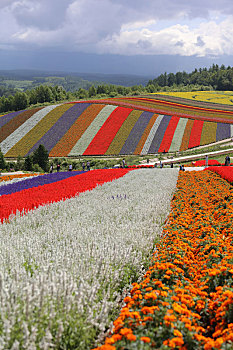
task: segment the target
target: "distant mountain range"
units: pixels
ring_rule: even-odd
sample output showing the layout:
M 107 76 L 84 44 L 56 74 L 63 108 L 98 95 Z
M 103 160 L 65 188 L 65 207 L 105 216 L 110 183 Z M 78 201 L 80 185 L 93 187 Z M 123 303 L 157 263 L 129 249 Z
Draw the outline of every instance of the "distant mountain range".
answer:
M 68 90 L 66 91 L 72 90 L 70 91 L 80 88 L 89 88 L 92 84 L 96 85 L 105 83 L 110 84 L 126 86 L 141 85 L 145 86 L 150 78 L 146 76 L 144 78 L 143 76 L 120 74 L 83 73 L 71 72 L 49 71 L 31 70 L 17 70 L 0 70 L 0 85 L 15 85 L 15 87 L 19 87 L 21 85 L 19 82 L 27 81 L 26 85 L 28 88 L 37 86 L 39 84 L 51 83 L 54 84 L 62 85 Z M 22 84 L 23 89 L 26 84 Z

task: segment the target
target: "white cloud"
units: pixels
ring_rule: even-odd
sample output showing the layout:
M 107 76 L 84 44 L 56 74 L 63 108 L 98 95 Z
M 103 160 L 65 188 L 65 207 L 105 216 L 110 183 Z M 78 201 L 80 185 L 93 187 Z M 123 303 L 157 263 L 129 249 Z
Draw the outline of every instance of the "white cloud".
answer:
M 122 31 L 118 34 L 102 40 L 98 45 L 99 52 L 104 53 L 108 53 L 112 52 L 116 54 L 123 53 L 127 55 L 148 54 L 148 55 L 159 54 L 175 54 L 187 56 L 195 55 L 200 56 L 212 55 L 216 56 L 224 54 L 233 54 L 233 30 L 232 23 L 233 17 L 230 17 L 219 24 L 213 21 L 200 23 L 200 26 L 194 29 L 190 29 L 188 25 L 174 25 L 159 31 L 146 29 L 129 31 L 129 30 Z
M 0 48 L 19 46 L 33 49 L 37 47 L 56 48 L 66 51 L 73 51 L 120 54 L 129 55 L 141 54 L 145 55 L 162 54 L 195 55 L 199 56 L 212 55 L 233 54 L 233 31 L 232 27 L 233 11 L 233 3 L 229 0 L 202 0 L 148 0 L 144 2 L 137 0 L 29 0 L 0 0 Z

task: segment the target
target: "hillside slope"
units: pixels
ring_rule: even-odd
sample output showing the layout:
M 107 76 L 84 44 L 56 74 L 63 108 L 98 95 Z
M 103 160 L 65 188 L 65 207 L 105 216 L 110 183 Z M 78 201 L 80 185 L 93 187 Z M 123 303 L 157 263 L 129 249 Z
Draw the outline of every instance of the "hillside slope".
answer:
M 0 117 L 0 148 L 6 157 L 28 156 L 41 144 L 45 146 L 51 157 L 63 156 L 118 155 L 126 155 L 133 154 L 138 155 L 155 154 L 161 152 L 171 152 L 180 151 L 233 137 L 233 110 L 229 107 L 206 105 L 195 105 L 179 102 L 168 101 L 163 97 L 133 97 L 102 100 L 82 101 L 49 106 L 30 110 L 14 112 Z

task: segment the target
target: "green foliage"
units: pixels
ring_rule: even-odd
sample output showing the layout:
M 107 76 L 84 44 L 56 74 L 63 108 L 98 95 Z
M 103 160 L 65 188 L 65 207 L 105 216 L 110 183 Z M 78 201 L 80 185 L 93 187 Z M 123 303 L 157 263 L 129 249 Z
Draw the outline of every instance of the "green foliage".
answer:
M 173 91 L 176 88 L 183 88 L 189 86 L 189 91 L 198 86 L 198 90 L 212 89 L 219 90 L 226 90 L 230 91 L 233 90 L 233 67 L 228 66 L 227 68 L 223 65 L 219 68 L 218 64 L 213 64 L 209 69 L 205 68 L 195 69 L 192 73 L 182 72 L 172 73 L 166 74 L 168 73 L 161 74 L 156 78 L 148 82 L 146 87 L 149 92 L 153 92 L 151 85 L 155 85 L 154 86 L 156 90 L 167 87 L 172 88 Z
M 44 146 L 45 145 L 39 145 L 39 147 L 34 151 L 32 156 L 33 164 L 38 164 L 39 167 L 44 171 L 48 171 L 49 169 L 49 165 L 48 154 L 49 156 L 48 152 Z
M 33 160 L 32 155 L 31 157 L 30 155 L 26 157 L 24 161 L 24 170 L 29 171 L 33 171 Z
M 17 158 L 17 162 L 15 164 L 15 171 L 18 171 L 23 170 L 24 166 L 24 163 L 23 158 L 20 154 Z
M 2 169 L 2 170 L 6 168 L 6 162 L 3 154 L 0 148 L 0 169 Z

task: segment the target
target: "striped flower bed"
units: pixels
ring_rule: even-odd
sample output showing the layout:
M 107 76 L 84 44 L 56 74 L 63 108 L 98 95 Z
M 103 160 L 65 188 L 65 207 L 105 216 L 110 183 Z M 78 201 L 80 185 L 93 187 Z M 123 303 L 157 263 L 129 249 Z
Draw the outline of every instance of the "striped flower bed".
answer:
M 133 128 L 136 123 L 143 112 L 137 110 L 133 110 L 129 115 L 128 117 L 122 125 L 108 149 L 105 154 L 110 155 L 119 154 L 122 148 Z
M 163 238 L 157 245 L 150 268 L 146 273 L 142 282 L 134 283 L 129 296 L 124 299 L 125 303 L 118 318 L 115 320 L 112 335 L 105 340 L 105 345 L 99 346 L 94 350 L 147 349 L 191 349 L 195 350 L 226 349 L 232 348 L 233 340 L 232 312 L 233 292 L 232 288 L 233 276 L 232 218 L 233 212 L 232 208 L 233 200 L 230 184 L 223 180 L 217 175 L 209 171 L 180 173 L 176 191 L 172 203 L 173 209 L 163 233 Z
M 11 185 L 0 187 L 1 194 L 0 199 L 0 221 L 3 221 L 9 218 L 9 216 L 18 212 L 23 213 L 36 208 L 40 206 L 66 199 L 74 196 L 81 192 L 90 190 L 103 183 L 120 177 L 126 174 L 131 169 L 109 169 L 103 170 L 94 170 L 90 172 L 78 172 L 78 176 L 76 172 L 56 173 L 42 176 L 37 178 Z
M 50 153 L 50 156 L 68 156 L 68 155 L 71 151 L 75 145 L 88 128 L 95 118 L 104 107 L 104 105 L 99 105 L 91 104 L 93 105 L 89 105 L 75 121 L 68 131 L 65 134 L 58 142 L 53 148 Z M 83 105 L 79 105 L 77 106 L 81 106 Z
M 233 166 L 227 166 L 211 167 L 211 166 L 207 168 L 209 169 L 207 170 L 212 171 L 216 173 L 222 177 L 224 179 L 232 184 L 233 184 Z
M 100 155 L 105 154 L 114 138 L 117 132 L 129 115 L 132 111 L 133 110 L 121 107 L 119 107 L 114 110 L 106 121 L 91 142 L 83 154 L 86 155 Z
M 69 155 L 83 154 L 86 150 L 98 132 L 104 124 L 111 114 L 117 107 L 115 106 L 110 105 L 106 105 L 98 114 L 93 121 L 82 135 L 70 152 Z
M 74 102 L 60 105 L 56 105 L 33 110 L 11 113 L 0 118 L 0 147 L 4 155 L 8 157 L 26 156 L 31 154 L 42 143 L 52 157 L 90 155 L 125 155 L 129 154 L 142 155 L 164 152 L 172 152 L 181 151 L 233 137 L 233 125 L 231 119 L 217 118 L 197 118 L 195 114 L 192 116 L 175 113 L 174 104 L 166 101 L 165 105 L 170 108 L 170 113 L 158 114 L 156 108 L 146 108 L 147 104 L 154 105 L 155 99 L 135 98 Z M 204 114 L 205 109 L 201 108 Z M 196 109 L 192 107 L 191 111 Z
M 115 180 L 96 187 L 91 191 L 86 191 L 78 196 L 40 207 L 22 216 L 18 215 L 1 225 L 0 236 L 0 254 L 1 258 L 0 271 L 2 292 L 0 300 L 1 346 L 4 350 L 17 347 L 21 349 L 78 349 L 89 350 L 94 346 L 94 342 L 102 337 L 104 332 L 110 325 L 120 307 L 123 292 L 129 289 L 132 280 L 136 281 L 143 274 L 142 266 L 147 266 L 155 238 L 159 239 L 162 224 L 170 211 L 170 201 L 176 185 L 178 171 L 169 168 L 167 172 L 144 169 L 131 171 Z M 97 174 L 99 183 L 124 173 L 121 168 L 110 172 L 103 170 Z M 75 178 L 81 179 L 85 174 L 65 180 L 69 182 Z M 90 171 L 86 174 L 92 177 L 95 171 Z M 16 194 L 5 196 L 10 198 Z M 48 191 L 44 192 L 45 199 Z
M 24 174 L 20 174 L 4 175 L 4 174 L 0 176 L 0 182 L 6 182 L 16 179 L 23 179 L 28 177 L 37 176 L 39 175 L 37 174 L 30 173 L 26 174 L 26 173 Z

